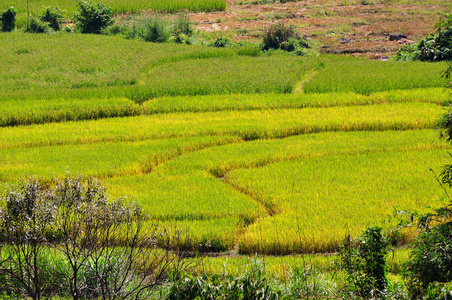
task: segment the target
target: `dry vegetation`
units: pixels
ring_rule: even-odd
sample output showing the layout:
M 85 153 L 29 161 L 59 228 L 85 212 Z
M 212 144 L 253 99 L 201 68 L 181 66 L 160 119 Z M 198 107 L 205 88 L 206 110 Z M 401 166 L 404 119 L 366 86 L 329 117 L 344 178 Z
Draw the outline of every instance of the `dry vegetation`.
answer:
M 197 29 L 210 32 L 215 36 L 228 35 L 233 41 L 260 42 L 264 29 L 279 21 L 284 21 L 297 27 L 300 32 L 316 42 L 317 46 L 322 52 L 335 53 L 349 53 L 376 59 L 393 55 L 402 44 L 418 40 L 427 34 L 432 32 L 436 23 L 450 11 L 450 3 L 446 1 L 435 0 L 431 1 L 409 0 L 337 0 L 333 1 L 317 0 L 281 3 L 274 3 L 262 4 L 266 0 L 229 0 L 227 10 L 223 12 L 191 14 L 191 18 L 195 23 Z M 408 40 L 396 41 L 389 41 L 389 34 L 403 34 L 408 36 Z M 341 43 L 341 38 L 347 38 L 352 41 L 346 43 Z

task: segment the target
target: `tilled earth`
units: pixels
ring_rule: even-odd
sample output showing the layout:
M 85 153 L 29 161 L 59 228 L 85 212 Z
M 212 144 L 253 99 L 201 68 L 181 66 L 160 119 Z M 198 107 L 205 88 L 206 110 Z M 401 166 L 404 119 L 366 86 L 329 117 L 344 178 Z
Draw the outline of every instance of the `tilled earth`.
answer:
M 331 53 L 344 53 L 368 57 L 374 59 L 384 59 L 395 54 L 400 46 L 418 41 L 426 35 L 435 31 L 434 25 L 445 17 L 451 10 L 451 0 L 401 0 L 397 1 L 385 0 L 361 0 L 354 2 L 347 0 L 324 1 L 316 0 L 281 3 L 262 4 L 262 0 L 246 1 L 240 1 L 228 0 L 228 9 L 223 12 L 189 14 L 197 29 L 204 31 L 214 37 L 225 36 L 236 42 L 261 42 L 264 30 L 276 22 L 283 22 L 295 26 L 300 33 L 310 39 L 319 51 Z M 390 41 L 390 34 L 406 35 L 406 38 Z

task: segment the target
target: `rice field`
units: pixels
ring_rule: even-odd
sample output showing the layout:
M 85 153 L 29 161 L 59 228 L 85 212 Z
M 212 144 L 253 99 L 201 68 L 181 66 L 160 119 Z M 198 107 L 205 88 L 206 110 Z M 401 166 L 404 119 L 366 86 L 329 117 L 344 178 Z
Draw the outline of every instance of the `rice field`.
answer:
M 438 138 L 435 128 L 438 116 L 446 111 L 450 96 L 439 75 L 446 64 L 375 62 L 349 57 L 298 57 L 277 52 L 249 57 L 243 47 L 219 49 L 210 47 L 168 44 L 155 44 L 104 36 L 60 34 L 39 36 L 14 33 L 0 35 L 0 176 L 2 190 L 28 176 L 46 180 L 72 173 L 101 178 L 112 197 L 128 196 L 140 204 L 148 216 L 148 222 L 181 229 L 191 240 L 183 247 L 206 252 L 235 251 L 242 254 L 286 254 L 335 252 L 346 232 L 356 236 L 368 225 L 390 226 L 389 218 L 395 209 L 416 209 L 422 211 L 438 205 L 443 192 L 431 171 L 437 173 L 448 160 L 449 145 Z

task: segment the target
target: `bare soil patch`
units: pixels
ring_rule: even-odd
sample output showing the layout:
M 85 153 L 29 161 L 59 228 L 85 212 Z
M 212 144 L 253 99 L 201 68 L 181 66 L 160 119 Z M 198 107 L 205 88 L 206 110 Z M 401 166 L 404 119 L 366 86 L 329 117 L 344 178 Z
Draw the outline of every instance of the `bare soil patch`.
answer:
M 347 0 L 326 1 L 322 0 L 313 0 L 296 2 L 265 4 L 261 4 L 257 1 L 236 1 L 230 0 L 226 11 L 222 12 L 189 14 L 196 28 L 211 33 L 213 37 L 224 36 L 236 41 L 260 42 L 265 29 L 277 22 L 282 21 L 295 26 L 299 32 L 309 38 L 321 52 L 338 53 L 344 53 L 377 59 L 394 55 L 399 47 L 405 43 L 415 42 L 427 34 L 434 32 L 434 25 L 452 10 L 449 1 L 438 1 L 402 0 L 398 1 L 384 0 L 380 1 L 364 0 L 354 2 Z M 390 34 L 403 34 L 408 36 L 404 42 L 389 40 Z M 344 38 L 350 40 L 344 44 Z

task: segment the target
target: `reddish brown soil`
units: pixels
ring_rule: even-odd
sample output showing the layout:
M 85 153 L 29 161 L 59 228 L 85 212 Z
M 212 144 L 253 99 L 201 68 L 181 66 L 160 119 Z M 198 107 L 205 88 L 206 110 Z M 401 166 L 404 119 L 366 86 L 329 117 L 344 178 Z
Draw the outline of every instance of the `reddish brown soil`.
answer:
M 191 14 L 190 16 L 197 29 L 209 32 L 214 36 L 225 36 L 230 38 L 234 41 L 260 42 L 265 29 L 277 22 L 282 21 L 295 26 L 300 33 L 308 37 L 319 51 L 334 53 L 348 53 L 377 59 L 382 57 L 394 55 L 399 47 L 405 43 L 415 42 L 427 34 L 434 32 L 434 25 L 450 11 L 451 6 L 448 0 L 402 0 L 398 1 L 386 0 L 360 0 L 356 2 L 345 0 L 324 1 L 320 0 L 311 0 L 281 4 L 253 4 L 249 2 L 229 0 L 228 7 L 225 12 Z M 395 33 L 408 35 L 408 39 L 401 41 L 389 41 L 389 35 Z M 340 38 L 347 38 L 352 41 L 346 43 L 341 43 Z M 401 3 L 407 4 L 392 4 L 392 2 Z

